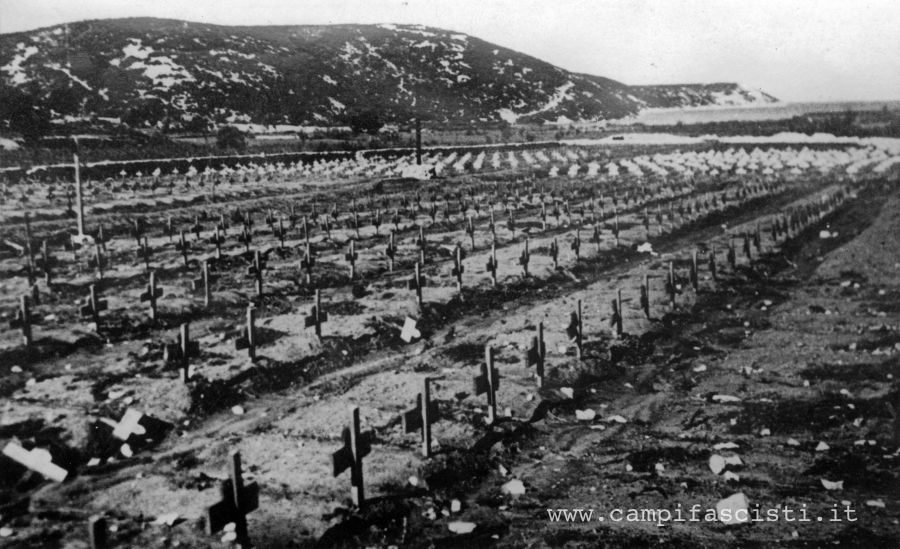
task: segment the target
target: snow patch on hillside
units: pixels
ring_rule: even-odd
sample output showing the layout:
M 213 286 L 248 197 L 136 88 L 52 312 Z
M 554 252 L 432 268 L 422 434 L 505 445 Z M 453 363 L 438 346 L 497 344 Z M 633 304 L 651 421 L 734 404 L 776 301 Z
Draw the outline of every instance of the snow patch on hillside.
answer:
M 150 47 L 146 47 L 142 46 L 142 40 L 133 38 L 129 40 L 129 44 L 122 48 L 122 51 L 126 59 L 129 57 L 133 57 L 137 59 L 147 59 L 154 50 Z
M 0 68 L 0 71 L 6 72 L 10 75 L 11 83 L 15 85 L 23 84 L 27 82 L 28 78 L 22 66 L 28 58 L 39 52 L 37 46 L 26 46 L 24 42 L 17 43 L 17 53 L 9 63 Z

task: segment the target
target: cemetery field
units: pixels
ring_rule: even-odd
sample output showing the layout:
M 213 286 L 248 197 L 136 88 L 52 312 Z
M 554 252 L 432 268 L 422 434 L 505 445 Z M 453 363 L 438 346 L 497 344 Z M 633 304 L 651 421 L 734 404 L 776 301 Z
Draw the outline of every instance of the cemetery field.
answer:
M 12 547 L 309 547 L 404 546 L 598 547 L 772 545 L 807 548 L 842 542 L 888 546 L 900 536 L 900 395 L 895 378 L 900 374 L 900 148 L 890 141 L 848 145 L 614 148 L 561 146 L 431 152 L 418 167 L 413 155 L 200 167 L 182 163 L 145 173 L 79 174 L 81 203 L 74 177 L 5 181 L 0 209 L 0 394 L 0 544 Z M 625 520 L 630 509 L 667 510 L 687 518 L 696 504 L 702 521 Z M 730 525 L 722 511 L 755 510 L 766 520 Z M 577 509 L 592 512 L 565 520 L 556 511 Z M 787 520 L 785 509 L 795 509 L 810 521 Z

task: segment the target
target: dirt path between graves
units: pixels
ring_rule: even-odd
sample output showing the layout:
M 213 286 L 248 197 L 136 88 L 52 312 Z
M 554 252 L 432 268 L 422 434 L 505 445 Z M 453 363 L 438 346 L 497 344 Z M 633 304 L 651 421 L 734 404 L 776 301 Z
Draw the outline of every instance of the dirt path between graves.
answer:
M 247 473 L 261 482 L 260 508 L 249 516 L 250 533 L 258 547 L 355 546 L 621 546 L 742 544 L 812 546 L 838 541 L 888 546 L 898 538 L 898 455 L 886 402 L 895 399 L 900 315 L 898 282 L 900 199 L 881 188 L 867 188 L 850 204 L 783 247 L 785 253 L 726 272 L 717 283 L 705 278 L 698 293 L 686 288 L 676 312 L 665 312 L 661 276 L 670 258 L 682 263 L 697 243 L 713 241 L 723 250 L 722 230 L 714 220 L 666 240 L 652 259 L 629 253 L 548 279 L 534 291 L 492 300 L 499 310 L 472 305 L 433 308 L 435 330 L 415 345 L 369 348 L 359 357 L 343 341 L 324 351 L 345 367 L 300 386 L 286 385 L 281 364 L 236 364 L 213 348 L 206 361 L 243 381 L 204 387 L 209 399 L 221 399 L 212 415 L 181 424 L 150 454 L 97 467 L 63 486 L 19 485 L 30 498 L 9 546 L 28 547 L 39 539 L 54 547 L 84 547 L 84 520 L 90 512 L 104 512 L 114 528 L 113 541 L 135 547 L 225 547 L 197 527 L 204 508 L 216 500 L 228 452 L 240 448 Z M 818 524 L 775 522 L 730 527 L 718 523 L 550 522 L 546 509 L 595 508 L 597 513 L 619 508 L 707 508 L 738 491 L 763 508 L 807 505 L 811 516 L 848 501 L 859 522 Z M 360 406 L 364 429 L 374 430 L 373 449 L 364 466 L 370 504 L 360 513 L 340 502 L 349 492 L 348 474 L 332 479 L 329 460 L 353 404 Z M 410 405 L 423 376 L 429 375 L 443 420 L 435 425 L 437 455 L 429 461 L 417 457 L 417 436 L 403 434 L 396 416 Z M 483 399 L 470 390 L 487 342 L 495 348 L 502 377 L 497 399 L 502 419 L 492 430 L 484 428 Z M 548 386 L 538 392 L 521 358 L 539 319 L 547 326 Z M 563 331 L 577 299 L 585 303 L 586 359 L 577 362 Z M 625 289 L 625 331 L 638 335 L 616 342 L 609 332 L 608 307 L 616 287 Z M 83 392 L 87 406 L 101 388 L 74 378 L 30 396 L 33 401 L 62 392 Z M 643 319 L 633 292 L 641 274 L 651 272 L 654 320 Z M 784 197 L 729 219 L 732 231 L 788 204 Z M 188 390 L 168 383 L 133 384 L 132 395 L 149 404 L 156 393 Z M 741 458 L 730 481 L 709 470 L 711 455 Z M 279 356 L 310 351 L 274 339 L 264 354 Z M 295 313 L 265 326 L 276 335 L 300 318 Z M 470 534 L 452 533 L 451 523 L 474 524 Z M 819 231 L 828 223 L 836 238 L 819 239 Z M 152 522 L 172 512 L 174 526 Z M 503 494 L 516 486 L 522 480 L 524 495 Z M 828 489 L 821 480 L 844 483 L 840 490 Z M 116 390 L 129 387 L 118 375 Z

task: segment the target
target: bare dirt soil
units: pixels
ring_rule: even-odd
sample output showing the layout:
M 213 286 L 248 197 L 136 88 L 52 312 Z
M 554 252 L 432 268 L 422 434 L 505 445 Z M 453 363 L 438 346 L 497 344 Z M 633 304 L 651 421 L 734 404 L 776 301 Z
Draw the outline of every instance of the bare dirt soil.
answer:
M 140 299 L 149 275 L 127 231 L 134 213 L 110 209 L 108 266 L 101 282 L 88 262 L 95 251 L 54 248 L 55 280 L 49 288 L 40 281 L 33 346 L 25 348 L 16 329 L 0 330 L 0 442 L 47 449 L 71 475 L 57 484 L 4 458 L 0 475 L 0 545 L 11 547 L 88 547 L 87 518 L 106 517 L 111 547 L 230 547 L 230 538 L 204 532 L 205 509 L 218 500 L 231 451 L 240 450 L 246 477 L 260 483 L 259 508 L 248 515 L 249 537 L 257 547 L 403 547 L 896 546 L 900 541 L 900 435 L 896 415 L 900 410 L 900 196 L 895 175 L 778 174 L 765 178 L 708 177 L 674 183 L 661 179 L 610 184 L 528 176 L 511 171 L 420 184 L 351 182 L 298 195 L 286 183 L 275 192 L 186 206 L 175 214 L 183 229 L 200 219 L 202 238 L 193 238 L 188 267 L 162 223 L 170 209 L 156 204 L 147 235 L 162 296 L 155 322 Z M 753 509 L 803 509 L 810 522 L 779 520 L 730 525 L 717 521 L 614 520 L 632 509 L 705 510 L 739 493 Z M 372 452 L 364 459 L 366 506 L 351 505 L 349 473 L 333 476 L 331 457 L 338 448 L 355 405 Z M 434 456 L 422 458 L 418 433 L 404 433 L 399 415 L 412 406 L 427 375 L 440 419 L 432 426 Z M 317 208 L 316 221 L 337 205 L 334 228 L 289 226 L 284 246 L 263 217 L 271 208 L 286 216 L 288 203 Z M 185 384 L 162 351 L 185 321 L 201 347 Z M 11 311 L 29 287 L 19 255 L 0 256 L 1 304 Z M 130 439 L 127 450 L 108 433 L 129 407 L 162 421 L 160 432 Z M 490 344 L 500 374 L 496 422 L 486 426 L 487 400 L 472 389 Z M 540 388 L 524 359 L 539 321 L 545 328 L 548 375 Z M 248 302 L 256 302 L 257 358 L 235 348 L 235 340 Z M 109 302 L 98 331 L 76 309 L 92 282 Z M 209 308 L 189 288 L 203 259 L 210 259 L 215 279 Z M 407 285 L 420 252 L 418 226 L 425 226 L 423 306 Z M 321 338 L 303 324 L 319 288 L 327 317 Z M 221 212 L 232 222 L 219 260 L 208 240 Z M 248 271 L 255 249 L 263 250 L 267 265 L 261 298 Z M 581 302 L 584 340 L 581 359 L 566 328 Z M 241 212 L 256 212 L 252 244 L 236 242 Z M 463 297 L 457 289 L 452 257 L 457 242 L 465 249 Z M 624 334 L 616 336 L 609 317 L 617 289 L 621 291 Z M 53 213 L 35 231 L 52 240 L 67 222 Z M 345 258 L 351 238 L 356 241 L 358 278 L 350 282 Z M 421 336 L 408 343 L 399 337 L 406 316 L 417 320 Z M 589 519 L 553 520 L 551 510 L 592 510 Z M 310 285 L 301 266 L 307 240 L 316 255 Z M 393 229 L 398 251 L 393 273 L 383 250 Z M 784 235 L 770 229 L 793 215 L 805 222 Z M 484 270 L 495 238 L 498 287 Z M 639 284 L 649 275 L 649 318 L 641 311 Z M 671 264 L 676 277 L 675 307 L 670 306 L 665 280 Z M 354 197 L 360 202 L 360 234 L 347 221 Z M 701 257 L 696 290 L 687 276 L 694 251 Z M 513 231 L 499 199 L 516 205 Z M 527 239 L 530 256 L 527 277 L 519 261 Z M 733 268 L 725 255 L 731 243 L 737 248 Z M 706 263 L 710 251 L 717 261 L 715 278 Z M 637 251 L 648 240 L 654 252 Z M 578 257 L 570 245 L 581 238 Z M 493 238 L 488 207 L 495 213 Z

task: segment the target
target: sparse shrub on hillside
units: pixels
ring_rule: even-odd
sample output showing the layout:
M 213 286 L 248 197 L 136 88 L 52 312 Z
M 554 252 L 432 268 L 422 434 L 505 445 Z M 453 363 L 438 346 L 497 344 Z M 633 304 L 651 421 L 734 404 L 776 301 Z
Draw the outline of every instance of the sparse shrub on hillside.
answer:
M 371 135 L 376 135 L 380 129 L 385 125 L 379 113 L 374 110 L 364 110 L 355 112 L 349 115 L 348 120 L 348 124 L 354 134 L 367 133 Z
M 245 150 L 247 145 L 245 135 L 238 128 L 231 126 L 222 126 L 217 133 L 217 147 L 224 150 L 230 149 L 238 151 L 242 151 Z

